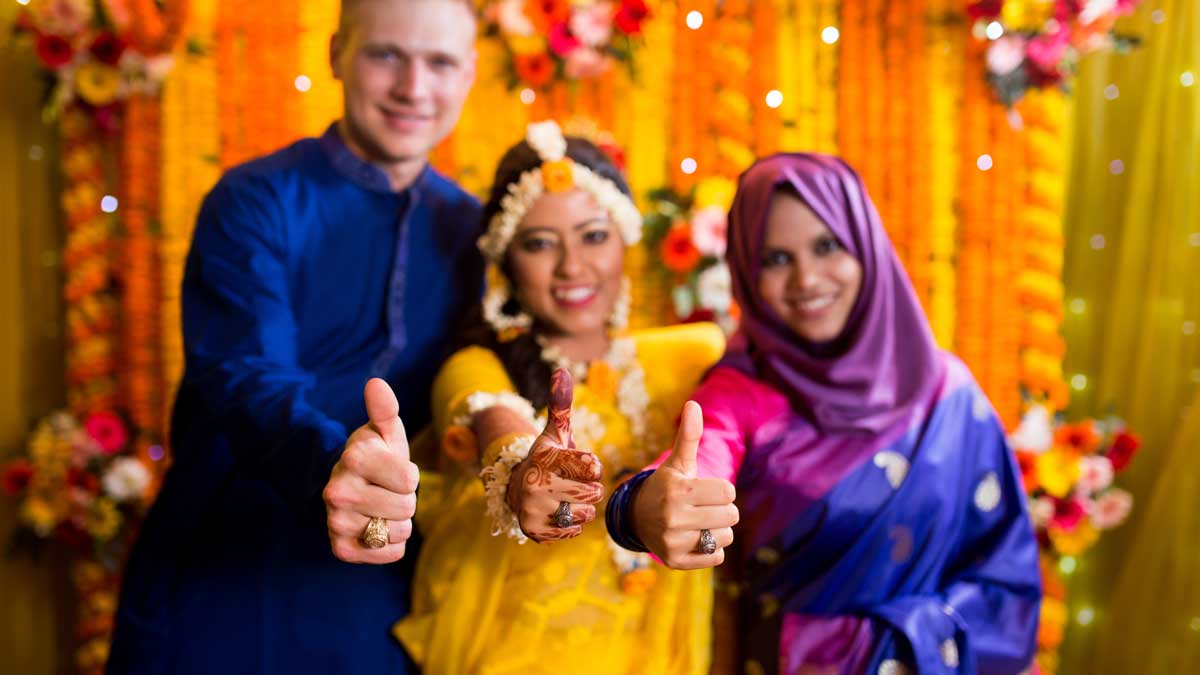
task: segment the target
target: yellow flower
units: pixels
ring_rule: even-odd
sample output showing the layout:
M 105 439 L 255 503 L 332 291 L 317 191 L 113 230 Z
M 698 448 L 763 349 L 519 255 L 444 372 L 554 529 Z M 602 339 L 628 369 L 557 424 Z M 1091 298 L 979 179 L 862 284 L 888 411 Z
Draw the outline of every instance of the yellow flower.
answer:
M 519 55 L 532 55 L 541 53 L 546 50 L 546 44 L 545 40 L 540 34 L 527 35 L 529 36 L 513 35 L 506 36 L 509 47 L 514 54 Z
M 1001 18 L 1002 23 L 1010 30 L 1039 30 L 1051 14 L 1054 4 L 1052 0 L 1009 0 L 1003 3 Z
M 20 515 L 21 520 L 33 528 L 39 536 L 47 536 L 58 523 L 59 515 L 49 502 L 39 497 L 29 497 L 21 504 Z
M 85 522 L 85 529 L 96 539 L 102 541 L 110 540 L 117 532 L 121 524 L 121 515 L 112 501 L 106 498 L 98 498 L 91 512 Z
M 726 211 L 730 208 L 736 188 L 735 183 L 727 178 L 716 176 L 701 180 L 696 187 L 693 208 L 697 210 L 712 206 L 717 206 Z
M 75 86 L 81 98 L 88 103 L 97 106 L 106 105 L 116 100 L 119 92 L 121 81 L 120 72 L 115 68 L 96 61 L 89 61 L 77 69 L 75 76 Z
M 1047 528 L 1047 533 L 1055 549 L 1062 555 L 1077 556 L 1093 545 L 1099 537 L 1099 531 L 1090 522 L 1083 520 L 1074 529 L 1068 532 L 1052 525 Z
M 1035 465 L 1037 481 L 1050 495 L 1060 498 L 1065 497 L 1073 488 L 1079 477 L 1080 469 L 1078 456 L 1060 446 L 1056 446 L 1049 451 L 1036 456 Z
M 541 167 L 543 182 L 546 191 L 551 193 L 562 192 L 572 189 L 575 185 L 573 174 L 573 164 L 571 160 L 565 158 L 560 160 L 544 162 Z

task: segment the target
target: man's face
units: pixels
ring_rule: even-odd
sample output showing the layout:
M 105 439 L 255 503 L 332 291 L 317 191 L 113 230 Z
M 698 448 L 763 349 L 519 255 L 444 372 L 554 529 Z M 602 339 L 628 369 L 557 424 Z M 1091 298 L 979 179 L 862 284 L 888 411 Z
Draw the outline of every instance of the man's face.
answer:
M 341 30 L 332 38 L 330 53 L 334 76 L 344 84 L 344 128 L 349 144 L 369 161 L 385 165 L 398 165 L 425 160 L 429 153 L 454 128 L 475 76 L 475 18 L 465 2 L 452 0 L 360 0 L 347 7 Z

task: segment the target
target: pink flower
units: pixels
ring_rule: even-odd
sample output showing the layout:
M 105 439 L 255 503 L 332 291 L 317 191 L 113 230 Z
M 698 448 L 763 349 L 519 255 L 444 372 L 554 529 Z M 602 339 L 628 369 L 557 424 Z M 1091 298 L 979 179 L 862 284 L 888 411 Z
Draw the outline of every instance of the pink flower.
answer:
M 1079 493 L 1085 495 L 1090 495 L 1105 489 L 1111 485 L 1114 472 L 1112 463 L 1106 456 L 1092 455 L 1081 458 L 1080 463 L 1080 474 L 1077 486 Z
M 1064 499 L 1056 499 L 1054 515 L 1050 518 L 1050 524 L 1062 531 L 1069 532 L 1074 530 L 1087 514 L 1087 503 L 1077 496 Z
M 1042 529 L 1049 523 L 1054 516 L 1056 511 L 1054 498 L 1043 496 L 1032 500 L 1029 506 L 1030 517 L 1034 524 L 1035 528 Z
M 727 216 L 725 210 L 717 206 L 709 206 L 695 212 L 692 217 L 692 241 L 696 248 L 704 255 L 714 257 L 723 257 L 726 251 L 727 239 Z
M 1110 529 L 1119 525 L 1126 519 L 1132 507 L 1133 499 L 1129 493 L 1118 488 L 1112 488 L 1096 499 L 1091 510 L 1091 521 L 1099 529 Z
M 1048 34 L 1043 34 L 1031 40 L 1027 46 L 1027 57 L 1038 70 L 1047 73 L 1057 70 L 1059 64 L 1065 55 L 1069 42 L 1069 31 L 1061 25 L 1056 33 Z
M 574 36 L 573 36 L 565 23 L 557 23 L 552 26 L 549 32 L 548 39 L 549 47 L 554 54 L 562 57 L 566 57 L 581 47 L 580 41 Z
M 40 30 L 62 36 L 72 36 L 82 31 L 94 16 L 94 9 L 91 0 L 49 0 L 41 3 L 35 3 L 32 9 L 35 24 Z
M 574 10 L 569 23 L 570 31 L 585 45 L 594 47 L 602 45 L 608 42 L 611 36 L 613 11 L 610 2 L 598 2 L 594 4 L 580 7 Z
M 1025 57 L 1026 40 L 1021 35 L 1008 34 L 994 41 L 988 49 L 986 56 L 986 62 L 988 71 L 996 75 L 1003 76 L 1012 72 L 1021 65 Z
M 128 433 L 121 419 L 114 414 L 105 412 L 99 412 L 89 417 L 85 423 L 85 427 L 89 436 L 97 442 L 106 454 L 112 454 L 120 451 L 128 441 Z
M 579 47 L 566 56 L 564 69 L 567 76 L 574 79 L 596 77 L 604 73 L 609 64 L 608 58 L 593 48 Z

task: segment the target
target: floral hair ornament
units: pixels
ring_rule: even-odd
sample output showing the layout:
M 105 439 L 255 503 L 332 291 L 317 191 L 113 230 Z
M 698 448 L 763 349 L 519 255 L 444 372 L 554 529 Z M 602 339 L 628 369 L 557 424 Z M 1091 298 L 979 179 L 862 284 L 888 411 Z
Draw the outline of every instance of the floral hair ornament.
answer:
M 496 265 L 500 264 L 520 222 L 541 194 L 561 192 L 576 188 L 583 189 L 592 195 L 598 205 L 606 211 L 628 247 L 640 242 L 642 231 L 642 217 L 632 199 L 618 188 L 616 184 L 566 156 L 567 142 L 558 124 L 551 120 L 530 124 L 527 129 L 526 141 L 542 161 L 540 166 L 524 171 L 518 180 L 507 185 L 507 193 L 500 202 L 500 210 L 490 221 L 487 230 L 477 241 L 478 247 L 488 261 Z

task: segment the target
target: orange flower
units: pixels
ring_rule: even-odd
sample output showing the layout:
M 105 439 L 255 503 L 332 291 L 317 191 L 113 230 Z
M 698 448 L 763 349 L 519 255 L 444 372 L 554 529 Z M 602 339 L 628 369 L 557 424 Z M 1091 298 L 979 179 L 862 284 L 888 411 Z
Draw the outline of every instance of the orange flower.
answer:
M 692 242 L 690 226 L 686 222 L 677 221 L 668 231 L 663 239 L 660 252 L 665 266 L 676 273 L 688 273 L 699 263 L 701 255 Z
M 514 64 L 518 77 L 530 86 L 539 87 L 549 84 L 554 74 L 554 65 L 551 59 L 545 52 L 534 54 L 520 54 L 514 55 Z
M 1052 525 L 1047 528 L 1047 533 L 1055 550 L 1062 555 L 1078 556 L 1093 545 L 1099 537 L 1099 531 L 1087 521 L 1083 521 L 1070 531 L 1063 530 Z
M 571 8 L 569 0 L 526 0 L 524 7 L 524 13 L 531 21 L 539 33 L 546 35 L 555 24 L 564 24 L 570 20 L 571 14 Z
M 589 366 L 586 377 L 586 384 L 599 398 L 607 399 L 616 396 L 617 384 L 616 373 L 608 363 L 602 360 L 595 360 Z
M 655 570 L 651 568 L 642 568 L 629 572 L 622 577 L 622 589 L 624 593 L 632 595 L 642 594 L 650 590 L 655 584 L 657 579 L 657 575 Z
M 566 191 L 574 188 L 573 164 L 570 159 L 565 158 L 560 160 L 544 162 L 541 167 L 543 182 L 546 191 L 553 193 Z
M 1080 455 L 1091 454 L 1095 452 L 1099 446 L 1100 438 L 1095 428 L 1094 420 L 1086 420 L 1074 425 L 1063 425 L 1055 431 L 1055 445 L 1067 446 Z
M 442 440 L 442 449 L 446 456 L 458 463 L 468 463 L 476 459 L 479 453 L 478 445 L 476 436 L 472 430 L 464 426 L 458 425 L 452 425 L 445 430 Z
M 1066 607 L 1060 600 L 1049 598 L 1044 598 L 1041 606 L 1039 626 L 1037 639 L 1039 647 L 1043 649 L 1054 649 L 1062 642 L 1064 626 L 1066 622 Z

